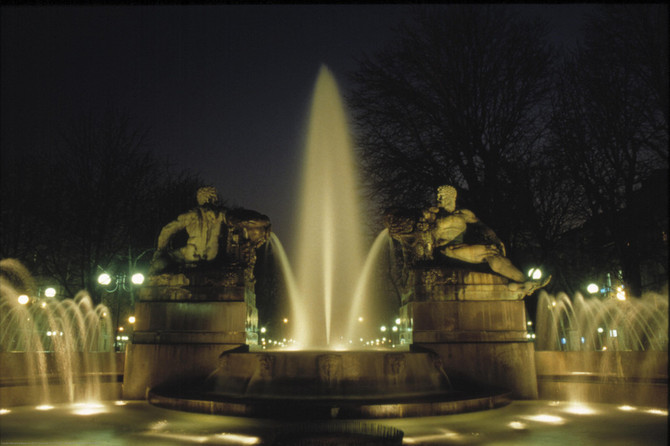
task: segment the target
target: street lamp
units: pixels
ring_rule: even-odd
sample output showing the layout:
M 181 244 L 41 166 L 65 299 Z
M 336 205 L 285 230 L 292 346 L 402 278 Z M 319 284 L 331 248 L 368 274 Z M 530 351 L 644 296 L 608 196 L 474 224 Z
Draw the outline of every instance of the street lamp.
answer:
M 587 286 L 587 290 L 590 294 L 594 294 L 598 292 L 599 290 L 599 286 L 597 285 L 598 284 L 592 283 Z
M 528 277 L 532 279 L 533 280 L 538 280 L 542 278 L 542 274 L 543 274 L 540 268 L 537 268 L 533 267 L 532 269 L 531 267 L 527 273 Z
M 111 275 L 106 272 L 102 272 L 97 279 L 98 282 L 107 293 L 113 293 L 121 289 L 127 292 L 132 296 L 132 287 L 141 285 L 144 281 L 144 276 L 140 273 L 134 273 L 128 281 L 128 275 L 124 273 Z M 119 336 L 119 332 L 123 329 L 119 327 L 120 311 L 120 305 L 121 299 L 117 295 L 115 314 L 115 324 L 114 347 L 115 351 L 119 351 L 119 340 L 126 340 Z M 131 316 L 128 320 L 131 324 L 135 322 L 135 317 Z
M 143 274 L 141 273 L 134 273 L 131 278 L 131 282 L 136 285 L 140 285 L 143 284 L 144 280 L 145 279 Z
M 105 286 L 109 285 L 112 281 L 112 279 L 110 275 L 106 273 L 103 273 L 99 275 L 97 280 L 99 284 Z M 109 292 L 111 292 L 116 290 L 116 288 L 113 290 Z

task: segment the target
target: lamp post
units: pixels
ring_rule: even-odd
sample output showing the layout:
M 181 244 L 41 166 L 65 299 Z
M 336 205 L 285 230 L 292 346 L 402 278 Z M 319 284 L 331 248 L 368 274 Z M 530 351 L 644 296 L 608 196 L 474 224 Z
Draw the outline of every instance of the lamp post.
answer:
M 114 293 L 120 290 L 126 291 L 129 294 L 131 306 L 134 306 L 134 287 L 142 285 L 145 279 L 143 274 L 137 270 L 137 263 L 140 258 L 153 249 L 148 249 L 144 251 L 133 260 L 131 253 L 131 249 L 129 247 L 128 256 L 128 270 L 117 274 L 111 274 L 103 270 L 103 272 L 98 276 L 97 281 L 107 293 Z M 116 301 L 115 316 L 114 347 L 115 351 L 119 351 L 119 338 L 120 308 L 121 299 L 118 295 Z
M 144 280 L 144 276 L 140 273 L 134 273 L 131 275 L 129 280 L 128 274 L 123 273 L 112 275 L 106 272 L 104 272 L 99 275 L 97 280 L 99 284 L 103 286 L 104 291 L 108 293 L 114 293 L 119 290 L 123 290 L 127 292 L 132 296 L 133 285 L 141 285 Z M 114 351 L 119 351 L 119 332 L 120 306 L 121 298 L 117 295 L 116 304 L 114 319 L 115 319 L 114 346 Z

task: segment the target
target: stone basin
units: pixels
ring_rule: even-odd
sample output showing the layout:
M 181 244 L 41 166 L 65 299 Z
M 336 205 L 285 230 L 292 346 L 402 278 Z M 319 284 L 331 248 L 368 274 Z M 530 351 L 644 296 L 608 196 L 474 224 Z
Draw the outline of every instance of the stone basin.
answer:
M 476 387 L 474 392 L 462 388 L 454 389 L 437 355 L 431 352 L 381 350 L 377 351 L 296 351 L 228 352 L 221 356 L 219 366 L 204 382 L 178 387 L 173 383 L 149 391 L 148 402 L 161 407 L 222 415 L 327 418 L 374 418 L 404 416 L 421 416 L 463 412 L 497 407 L 510 403 L 509 393 Z
M 205 389 L 213 395 L 228 397 L 299 399 L 317 399 L 330 398 L 347 399 L 403 397 L 425 395 L 447 394 L 451 391 L 450 383 L 436 355 L 425 353 L 366 351 L 333 352 L 329 351 L 296 351 L 292 352 L 256 353 L 233 353 L 222 356 L 219 369 L 213 373 L 205 384 Z

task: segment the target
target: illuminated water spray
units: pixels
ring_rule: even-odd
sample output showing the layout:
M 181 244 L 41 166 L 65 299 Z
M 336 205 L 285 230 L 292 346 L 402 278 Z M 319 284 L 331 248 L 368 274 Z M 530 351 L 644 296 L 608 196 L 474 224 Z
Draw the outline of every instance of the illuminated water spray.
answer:
M 307 132 L 301 188 L 301 195 L 297 234 L 297 255 L 295 264 L 297 296 L 293 296 L 294 320 L 290 322 L 294 338 L 303 340 L 306 348 L 330 346 L 346 335 L 345 331 L 348 325 L 356 287 L 364 262 L 363 242 L 355 163 L 345 109 L 335 80 L 329 69 L 322 65 L 314 91 Z

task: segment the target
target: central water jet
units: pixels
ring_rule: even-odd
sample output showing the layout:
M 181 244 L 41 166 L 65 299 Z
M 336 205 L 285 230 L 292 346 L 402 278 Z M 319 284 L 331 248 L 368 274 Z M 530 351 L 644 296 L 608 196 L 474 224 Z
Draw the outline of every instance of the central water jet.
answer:
M 354 299 L 355 290 L 364 262 L 363 238 L 354 153 L 344 106 L 334 77 L 326 66 L 322 66 L 315 86 L 307 130 L 298 224 L 296 228 L 297 256 L 295 264 L 297 293 L 291 293 L 293 315 L 290 324 L 292 338 L 300 340 L 302 348 L 333 348 L 340 338 L 346 339 L 346 330 L 358 304 Z

